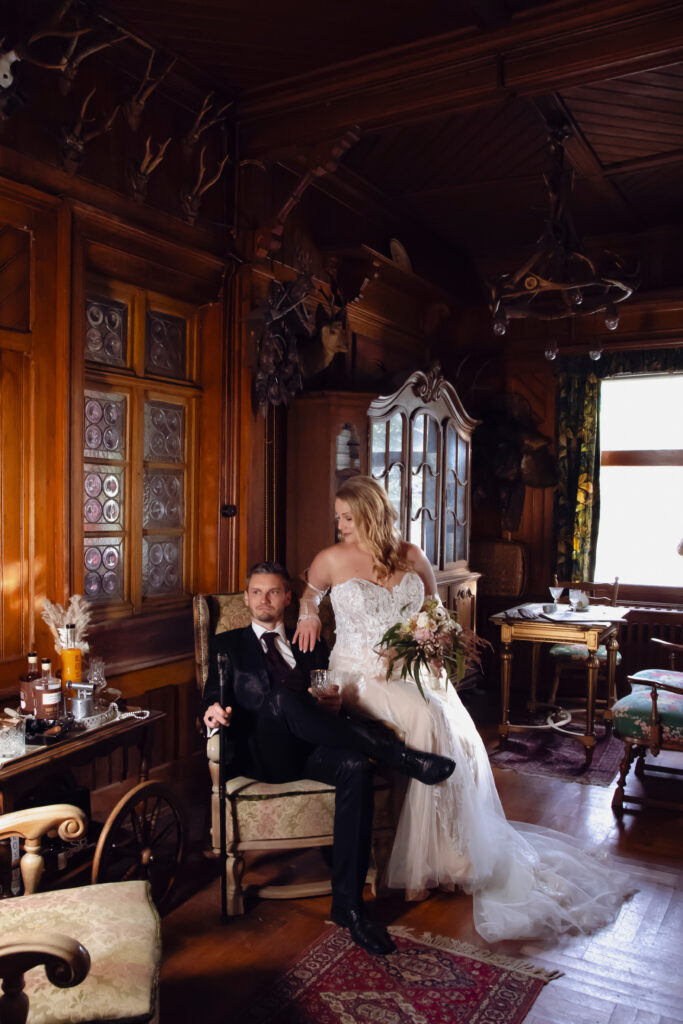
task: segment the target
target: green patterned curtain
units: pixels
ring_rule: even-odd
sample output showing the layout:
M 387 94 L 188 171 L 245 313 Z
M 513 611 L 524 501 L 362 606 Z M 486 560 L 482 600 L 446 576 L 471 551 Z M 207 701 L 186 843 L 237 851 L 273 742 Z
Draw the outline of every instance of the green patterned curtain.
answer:
M 683 348 L 657 350 L 607 353 L 597 363 L 586 357 L 558 359 L 554 368 L 557 379 L 556 428 L 559 480 L 555 496 L 556 573 L 561 580 L 588 580 L 593 579 L 599 518 L 599 482 L 600 460 L 599 433 L 600 380 L 620 375 L 648 374 L 683 371 Z

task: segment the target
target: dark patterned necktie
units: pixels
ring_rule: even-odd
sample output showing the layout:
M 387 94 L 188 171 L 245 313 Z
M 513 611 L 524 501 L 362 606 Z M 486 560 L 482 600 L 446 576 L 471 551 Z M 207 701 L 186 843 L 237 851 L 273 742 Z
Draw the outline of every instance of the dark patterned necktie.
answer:
M 302 691 L 306 689 L 306 682 L 303 674 L 297 666 L 291 667 L 278 648 L 277 640 L 281 635 L 277 632 L 263 632 L 262 637 L 266 645 L 265 655 L 269 677 L 273 683 L 283 685 L 292 690 Z

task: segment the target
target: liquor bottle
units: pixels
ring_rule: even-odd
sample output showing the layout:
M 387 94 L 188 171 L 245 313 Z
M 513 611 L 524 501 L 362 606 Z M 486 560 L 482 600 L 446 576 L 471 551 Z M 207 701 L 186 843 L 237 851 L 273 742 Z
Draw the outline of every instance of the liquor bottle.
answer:
M 70 697 L 74 696 L 72 684 L 82 682 L 82 657 L 80 648 L 75 645 L 75 626 L 71 624 L 66 624 L 66 642 L 61 652 L 62 668 L 62 684 L 65 696 Z
M 27 714 L 34 714 L 33 682 L 42 676 L 38 668 L 38 657 L 37 652 L 29 652 L 27 659 L 28 665 L 27 672 L 20 676 L 19 686 L 20 709 Z
M 33 693 L 36 718 L 54 720 L 61 718 L 63 707 L 61 680 L 56 679 L 52 672 L 52 664 L 50 658 L 42 658 L 41 663 L 41 678 L 34 683 Z

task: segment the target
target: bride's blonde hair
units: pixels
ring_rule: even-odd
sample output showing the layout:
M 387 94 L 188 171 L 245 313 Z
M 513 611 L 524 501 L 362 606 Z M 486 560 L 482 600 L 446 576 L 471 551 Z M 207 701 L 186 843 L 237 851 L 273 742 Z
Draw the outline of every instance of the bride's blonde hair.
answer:
M 377 578 L 381 582 L 391 577 L 396 571 L 408 569 L 408 563 L 401 553 L 402 537 L 395 525 L 398 515 L 385 490 L 372 478 L 360 475 L 348 479 L 337 490 L 336 497 L 349 505 L 352 515 L 359 543 L 371 553 Z

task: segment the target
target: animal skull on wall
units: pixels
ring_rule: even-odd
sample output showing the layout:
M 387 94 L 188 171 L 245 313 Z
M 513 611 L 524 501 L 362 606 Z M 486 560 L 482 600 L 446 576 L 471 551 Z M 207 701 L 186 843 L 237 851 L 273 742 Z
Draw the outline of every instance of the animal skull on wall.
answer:
M 14 84 L 14 77 L 12 73 L 12 66 L 20 60 L 19 56 L 14 50 L 6 51 L 0 53 L 0 88 L 4 89 L 8 89 Z M 0 47 L 4 43 L 4 39 L 0 41 Z

